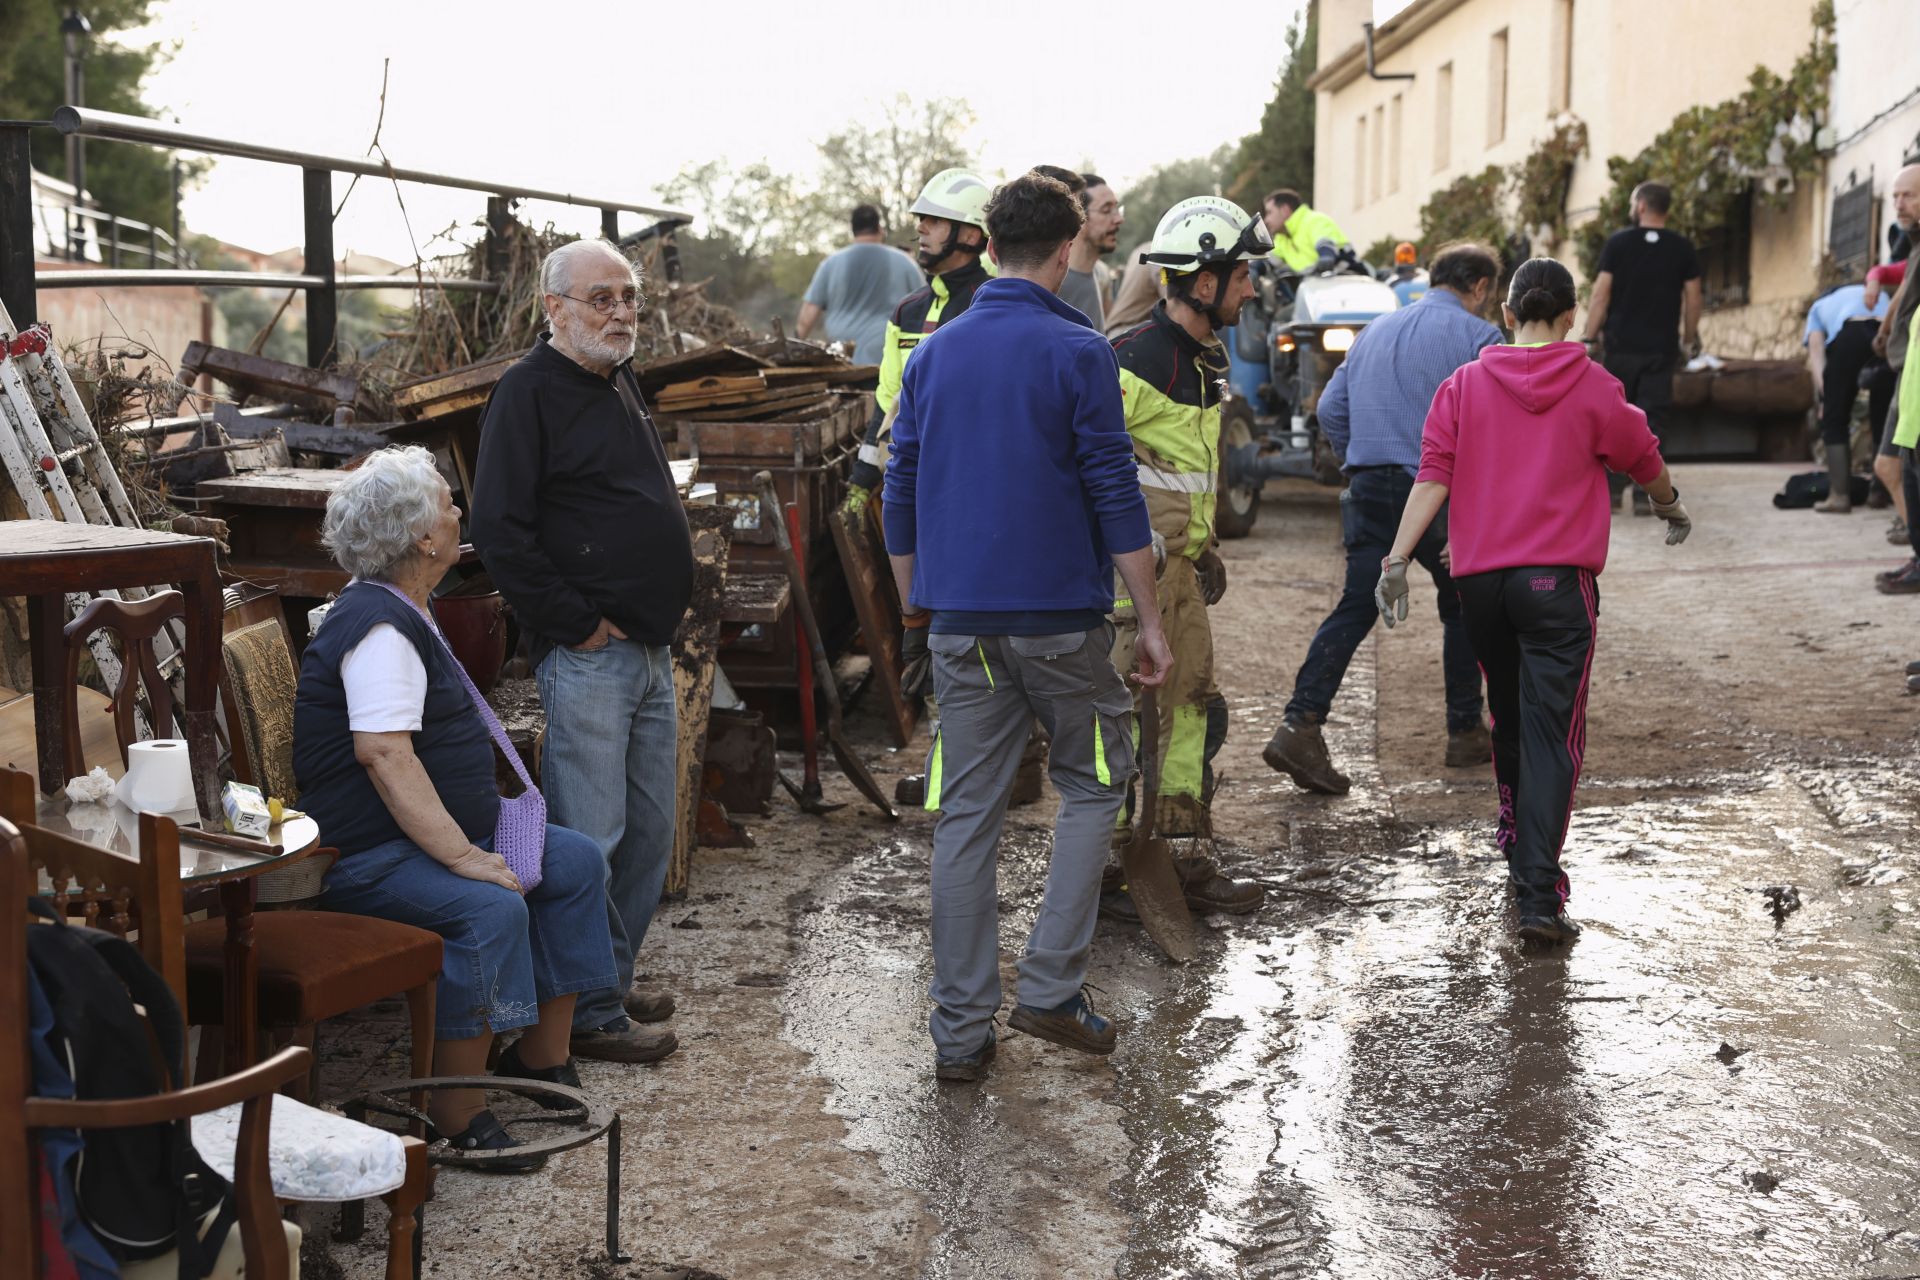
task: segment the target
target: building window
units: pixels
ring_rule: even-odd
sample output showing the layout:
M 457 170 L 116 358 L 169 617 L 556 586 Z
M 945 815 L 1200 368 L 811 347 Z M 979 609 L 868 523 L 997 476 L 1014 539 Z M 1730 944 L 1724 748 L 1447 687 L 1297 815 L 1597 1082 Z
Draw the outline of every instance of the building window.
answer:
M 1704 233 L 1698 247 L 1703 276 L 1702 285 L 1705 305 L 1711 308 L 1743 306 L 1750 301 L 1752 228 L 1752 195 L 1750 190 L 1747 198 L 1734 201 L 1723 224 Z
M 1401 182 L 1403 112 L 1403 96 L 1397 93 L 1391 100 L 1389 116 L 1389 137 L 1387 153 L 1387 190 L 1389 194 L 1398 194 Z
M 1439 67 L 1436 80 L 1434 119 L 1433 166 L 1435 172 L 1441 172 L 1449 166 L 1453 107 L 1453 64 L 1449 63 Z
M 1383 173 L 1382 154 L 1385 130 L 1384 123 L 1385 106 L 1378 106 L 1374 109 L 1371 136 L 1371 198 L 1377 201 L 1383 194 Z
M 1355 176 L 1354 203 L 1356 208 L 1363 207 L 1367 202 L 1367 142 L 1368 122 L 1364 114 L 1357 118 L 1355 156 L 1353 171 Z
M 1491 37 L 1488 80 L 1488 148 L 1496 146 L 1504 141 L 1507 131 L 1509 31 L 1503 28 Z
M 1549 102 L 1550 113 L 1557 114 L 1571 109 L 1571 82 L 1573 70 L 1573 14 L 1575 0 L 1552 0 L 1551 26 Z
M 1877 254 L 1876 203 L 1873 197 L 1872 181 L 1857 183 L 1834 197 L 1830 219 L 1829 252 L 1837 268 L 1850 279 L 1859 279 L 1875 261 Z

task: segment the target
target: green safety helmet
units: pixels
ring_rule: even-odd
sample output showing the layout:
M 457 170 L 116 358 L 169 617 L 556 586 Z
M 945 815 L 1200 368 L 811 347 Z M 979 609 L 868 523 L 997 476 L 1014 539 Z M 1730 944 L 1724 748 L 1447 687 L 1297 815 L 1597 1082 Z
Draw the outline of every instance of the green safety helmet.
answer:
M 985 180 L 972 171 L 961 168 L 949 168 L 937 174 L 925 184 L 918 198 L 909 209 L 912 214 L 937 217 L 970 225 L 986 232 L 986 209 L 992 191 Z
M 1200 196 L 1181 201 L 1168 210 L 1158 224 L 1148 250 L 1140 260 L 1163 267 L 1169 275 L 1190 273 L 1205 267 L 1258 259 L 1272 250 L 1272 239 L 1262 219 L 1251 216 L 1235 204 L 1219 196 Z

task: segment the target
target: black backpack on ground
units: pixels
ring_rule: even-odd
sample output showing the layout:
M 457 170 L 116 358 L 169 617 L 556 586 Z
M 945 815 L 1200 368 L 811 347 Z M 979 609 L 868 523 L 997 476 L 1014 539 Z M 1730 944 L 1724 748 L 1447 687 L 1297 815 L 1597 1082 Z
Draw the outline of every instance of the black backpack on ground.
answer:
M 1828 473 L 1824 471 L 1812 471 L 1789 476 L 1781 492 L 1773 496 L 1773 504 L 1779 509 L 1807 509 L 1828 498 L 1830 485 Z M 1849 496 L 1853 505 L 1864 505 L 1868 498 L 1870 482 L 1865 476 L 1851 475 L 1849 479 Z
M 185 1035 L 181 1011 L 165 982 L 128 941 L 99 930 L 68 925 L 41 899 L 32 899 L 28 906 L 54 923 L 27 929 L 29 977 L 39 985 L 54 1015 L 48 1046 L 72 1081 L 75 1099 L 86 1101 L 143 1097 L 184 1086 Z M 192 1145 L 188 1119 L 140 1126 L 83 1131 L 74 1177 L 81 1220 L 122 1261 L 149 1258 L 179 1248 L 180 1280 L 200 1280 L 210 1272 L 236 1214 L 229 1182 L 203 1161 Z M 149 1050 L 149 1027 L 163 1054 L 166 1077 L 162 1077 Z M 198 1231 L 199 1220 L 217 1208 L 208 1230 Z

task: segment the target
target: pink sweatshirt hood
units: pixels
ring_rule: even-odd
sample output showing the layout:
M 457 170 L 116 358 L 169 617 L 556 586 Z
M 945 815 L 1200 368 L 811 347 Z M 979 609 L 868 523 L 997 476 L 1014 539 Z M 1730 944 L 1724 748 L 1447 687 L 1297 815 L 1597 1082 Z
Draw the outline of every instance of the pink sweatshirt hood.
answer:
M 1609 471 L 1625 473 L 1644 486 L 1660 474 L 1664 464 L 1642 411 L 1626 403 L 1621 384 L 1571 341 L 1536 347 L 1490 346 L 1438 388 L 1424 427 L 1420 480 L 1449 486 L 1449 533 L 1455 577 L 1513 567 L 1578 567 L 1597 573 L 1604 567 L 1610 533 Z
M 1593 365 L 1584 348 L 1573 342 L 1557 342 L 1538 347 L 1494 346 L 1483 349 L 1478 361 L 1493 382 L 1503 389 L 1528 413 L 1538 415 L 1547 413 L 1568 397 L 1588 375 Z

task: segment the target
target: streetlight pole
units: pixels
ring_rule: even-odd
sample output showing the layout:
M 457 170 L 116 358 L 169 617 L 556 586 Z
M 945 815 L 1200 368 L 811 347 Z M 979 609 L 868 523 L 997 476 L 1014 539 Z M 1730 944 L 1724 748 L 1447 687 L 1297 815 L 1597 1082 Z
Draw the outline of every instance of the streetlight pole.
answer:
M 91 34 L 91 25 L 76 6 L 68 6 L 59 27 L 64 45 L 66 101 L 75 106 L 84 106 L 84 39 Z M 85 219 L 77 212 L 85 208 L 85 140 L 77 135 L 69 135 L 66 141 L 66 163 L 68 180 L 75 189 L 74 212 L 69 219 L 69 258 L 84 259 Z

